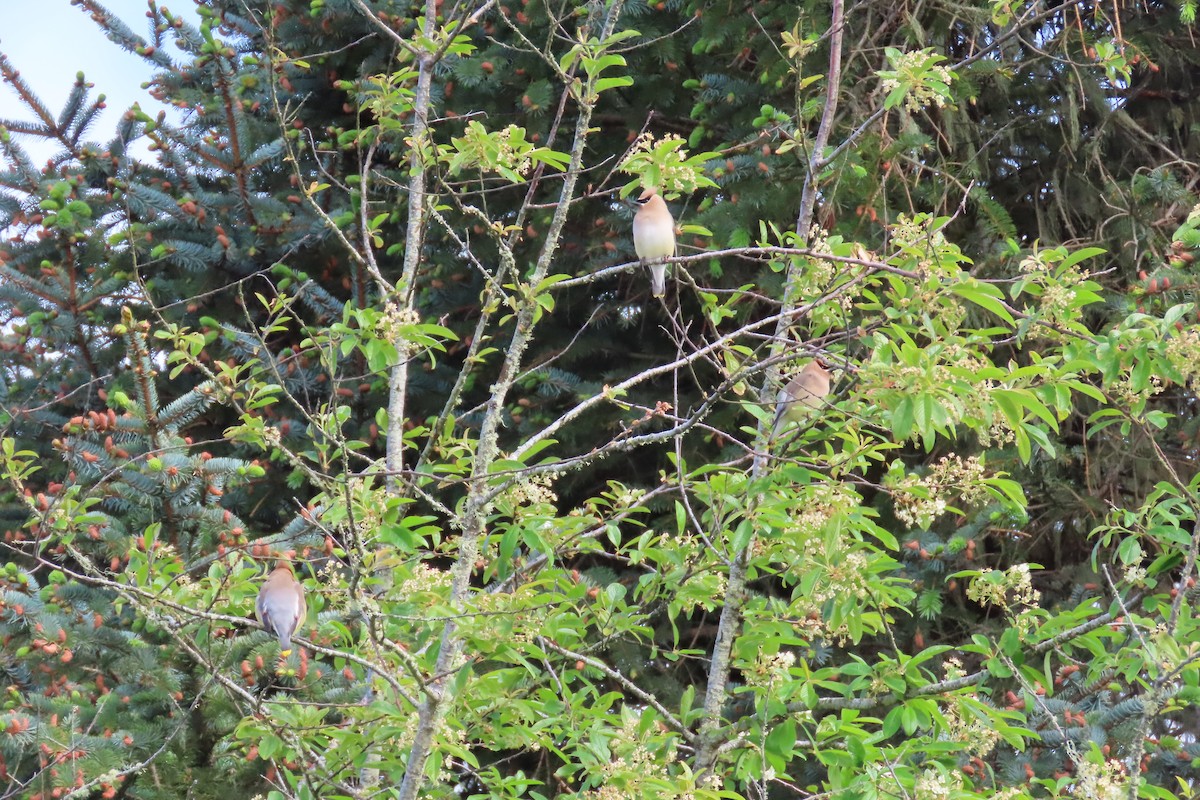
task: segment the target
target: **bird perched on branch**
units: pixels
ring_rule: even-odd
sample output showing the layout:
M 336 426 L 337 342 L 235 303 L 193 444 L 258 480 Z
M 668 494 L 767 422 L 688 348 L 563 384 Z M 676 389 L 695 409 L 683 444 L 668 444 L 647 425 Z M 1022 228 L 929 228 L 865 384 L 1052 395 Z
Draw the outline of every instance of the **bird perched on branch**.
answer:
M 826 364 L 819 359 L 814 359 L 804 366 L 778 393 L 776 399 L 776 412 L 772 437 L 776 439 L 788 424 L 802 421 L 823 404 L 831 389 L 831 373 Z
M 650 267 L 653 295 L 658 298 L 665 295 L 666 259 L 674 255 L 676 250 L 675 223 L 665 202 L 653 189 L 647 188 L 638 198 L 639 207 L 633 219 L 633 235 L 635 251 L 640 260 Z
M 290 654 L 292 647 L 291 638 L 305 619 L 307 610 L 302 586 L 295 576 L 290 561 L 281 558 L 258 593 L 255 609 L 256 617 L 266 630 L 276 635 L 279 641 L 280 654 L 285 657 Z

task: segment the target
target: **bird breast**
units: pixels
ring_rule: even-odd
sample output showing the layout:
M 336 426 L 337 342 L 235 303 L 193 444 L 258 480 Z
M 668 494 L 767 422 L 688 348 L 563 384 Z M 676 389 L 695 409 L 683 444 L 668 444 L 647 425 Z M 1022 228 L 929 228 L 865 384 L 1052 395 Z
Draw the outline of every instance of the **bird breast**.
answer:
M 640 259 L 650 259 L 668 257 L 674 255 L 675 241 L 673 227 L 670 223 L 665 221 L 640 219 L 635 216 L 633 223 L 633 233 L 636 253 Z

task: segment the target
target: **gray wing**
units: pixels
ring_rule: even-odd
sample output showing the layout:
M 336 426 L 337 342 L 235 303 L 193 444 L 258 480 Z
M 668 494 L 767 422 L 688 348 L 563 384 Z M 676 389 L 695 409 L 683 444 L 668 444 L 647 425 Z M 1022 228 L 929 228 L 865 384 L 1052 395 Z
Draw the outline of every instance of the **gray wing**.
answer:
M 269 627 L 269 616 L 264 606 L 264 592 L 260 590 L 255 605 L 255 615 L 260 624 L 265 627 Z

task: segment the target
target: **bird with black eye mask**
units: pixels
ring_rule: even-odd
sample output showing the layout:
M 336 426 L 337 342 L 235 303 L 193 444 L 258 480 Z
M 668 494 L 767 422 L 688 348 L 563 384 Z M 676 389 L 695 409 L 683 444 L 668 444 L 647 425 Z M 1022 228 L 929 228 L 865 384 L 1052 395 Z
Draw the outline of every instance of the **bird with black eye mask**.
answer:
M 831 390 L 831 382 L 832 374 L 827 364 L 820 359 L 813 359 L 800 370 L 778 393 L 776 399 L 776 410 L 772 438 L 778 438 L 788 424 L 801 422 L 823 405 Z
M 292 651 L 291 638 L 304 622 L 307 609 L 302 585 L 295 577 L 291 562 L 281 558 L 259 591 L 255 607 L 256 617 L 263 627 L 278 638 L 281 656 L 287 657 Z
M 664 200 L 651 188 L 646 188 L 637 200 L 639 207 L 633 219 L 633 235 L 635 251 L 641 262 L 649 266 L 651 274 L 652 293 L 656 298 L 665 296 L 666 260 L 676 254 L 675 222 Z

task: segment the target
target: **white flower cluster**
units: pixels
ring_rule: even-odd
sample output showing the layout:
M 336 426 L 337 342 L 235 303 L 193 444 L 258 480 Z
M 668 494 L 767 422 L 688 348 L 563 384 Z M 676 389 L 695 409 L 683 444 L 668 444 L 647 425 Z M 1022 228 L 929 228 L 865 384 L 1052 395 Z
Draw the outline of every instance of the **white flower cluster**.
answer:
M 965 753 L 974 757 L 985 758 L 1001 740 L 1000 734 L 985 720 L 969 714 L 964 716 L 962 706 L 950 704 L 942 711 L 947 723 L 947 738 L 963 745 Z
M 451 581 L 450 572 L 436 569 L 425 563 L 418 563 L 413 566 L 411 576 L 396 587 L 398 597 L 408 597 L 415 594 L 442 589 L 448 589 Z
M 1029 607 L 1036 606 L 1040 600 L 1040 593 L 1033 588 L 1031 572 L 1028 564 L 1017 564 L 1000 573 L 993 571 L 984 576 L 977 577 L 968 585 L 967 594 L 969 598 L 984 605 L 989 605 L 1005 609 L 1024 606 Z M 994 579 L 999 575 L 999 580 Z
M 904 100 L 905 109 L 912 113 L 930 105 L 940 108 L 944 107 L 946 100 L 944 95 L 928 83 L 939 82 L 944 85 L 949 85 L 953 79 L 953 74 L 947 67 L 940 65 L 927 66 L 928 54 L 920 51 L 900 53 L 894 60 L 895 74 L 923 77 L 909 81 Z M 882 80 L 881 85 L 884 93 L 889 94 L 901 84 L 897 77 L 887 77 Z
M 696 168 L 683 164 L 682 158 L 678 160 L 672 159 L 655 159 L 656 165 L 659 169 L 660 185 L 655 187 L 661 192 L 695 184 Z M 686 141 L 678 134 L 667 134 L 659 138 L 647 130 L 638 136 L 631 148 L 623 166 L 631 161 L 637 162 L 640 154 L 661 151 L 664 143 L 677 142 L 676 151 L 682 151 Z
M 383 315 L 376 321 L 376 332 L 380 338 L 392 344 L 403 358 L 412 348 L 412 343 L 408 341 L 404 328 L 420 323 L 420 317 L 415 309 L 404 307 L 394 301 L 390 301 L 386 304 Z
M 623 784 L 621 791 L 610 791 L 608 784 L 587 796 L 601 800 L 623 800 L 632 796 L 639 796 L 630 783 L 642 779 L 665 779 L 670 777 L 669 769 L 678 757 L 674 750 L 664 753 L 655 753 L 648 750 L 640 741 L 646 735 L 639 731 L 640 720 L 632 715 L 627 715 L 623 721 L 621 733 L 613 738 L 613 760 L 601 769 L 607 776 L 621 778 L 613 784 Z
M 552 487 L 552 479 L 550 475 L 544 474 L 524 477 L 517 481 L 506 491 L 506 499 L 517 507 L 527 506 L 528 507 L 548 505 L 552 506 L 557 501 L 557 496 Z
M 978 457 L 964 458 L 953 454 L 943 458 L 932 466 L 925 476 L 907 475 L 894 487 L 895 513 L 900 520 L 911 526 L 926 528 L 935 520 L 947 511 L 950 499 L 959 500 L 967 506 L 987 500 L 988 495 L 982 482 L 987 476 L 987 469 Z
M 1165 354 L 1172 367 L 1179 371 L 1183 378 L 1185 383 L 1191 383 L 1196 377 L 1200 376 L 1200 330 L 1194 327 L 1189 327 L 1170 339 L 1166 345 Z
M 1124 769 L 1119 762 L 1111 760 L 1098 764 L 1083 760 L 1076 763 L 1077 770 L 1076 775 L 1077 797 L 1087 800 L 1121 800 L 1128 795 L 1127 779 Z
M 809 487 L 805 495 L 804 502 L 795 509 L 787 535 L 797 540 L 819 535 L 834 517 L 857 506 L 860 502 L 857 495 L 847 490 L 843 484 L 823 483 Z
M 950 800 L 961 788 L 961 776 L 952 776 L 948 773 L 934 768 L 927 768 L 917 778 L 914 794 L 917 800 Z
M 760 686 L 771 687 L 779 686 L 790 680 L 790 671 L 795 663 L 795 654 L 789 651 L 780 651 L 769 655 L 761 651 L 758 654 L 748 678 L 752 682 Z
M 940 227 L 935 227 L 936 220 L 933 216 L 924 214 L 913 216 L 901 213 L 891 227 L 892 240 L 899 246 L 936 249 L 944 246 L 946 242 L 944 235 Z

